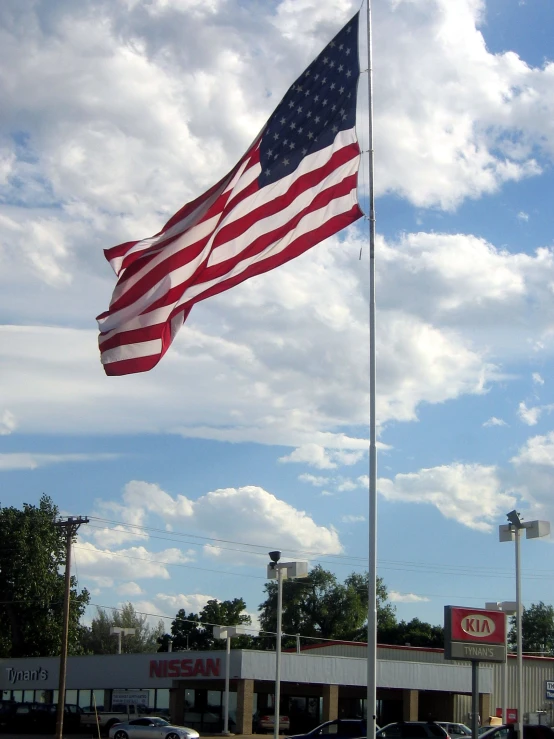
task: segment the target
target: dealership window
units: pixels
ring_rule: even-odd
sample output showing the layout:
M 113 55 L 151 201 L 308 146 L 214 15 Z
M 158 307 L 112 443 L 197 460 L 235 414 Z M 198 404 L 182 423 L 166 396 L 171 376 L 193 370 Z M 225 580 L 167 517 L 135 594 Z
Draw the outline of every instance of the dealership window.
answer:
M 156 703 L 155 707 L 157 711 L 161 713 L 168 714 L 169 712 L 169 689 L 156 689 Z
M 21 690 L 14 690 L 12 693 L 12 700 L 16 702 L 22 702 L 23 700 L 23 691 Z
M 91 690 L 78 690 L 78 696 L 77 703 L 81 708 L 94 710 L 92 706 L 91 694 Z

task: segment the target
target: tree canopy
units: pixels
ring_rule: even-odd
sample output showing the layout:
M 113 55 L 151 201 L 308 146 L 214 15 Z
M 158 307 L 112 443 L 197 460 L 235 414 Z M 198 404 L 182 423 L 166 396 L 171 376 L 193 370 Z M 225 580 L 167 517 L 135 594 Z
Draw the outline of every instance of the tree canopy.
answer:
M 342 584 L 334 574 L 318 565 L 311 570 L 308 577 L 297 580 L 283 580 L 283 633 L 320 638 L 359 641 L 365 641 L 367 637 L 368 591 L 368 574 L 351 573 Z M 277 581 L 270 581 L 264 586 L 268 598 L 259 606 L 261 627 L 264 631 L 275 632 L 277 623 Z M 382 579 L 378 577 L 377 596 L 378 630 L 396 623 L 394 606 L 386 602 L 388 596 L 386 587 Z M 289 637 L 283 641 L 292 646 L 294 639 Z
M 158 640 L 164 632 L 164 625 L 161 619 L 155 627 L 149 625 L 147 616 L 138 614 L 132 604 L 128 602 L 120 609 L 115 609 L 111 611 L 98 607 L 96 615 L 89 628 L 85 628 L 83 632 L 83 648 L 87 653 L 98 654 L 113 654 L 117 652 L 118 646 L 118 636 L 110 634 L 110 627 L 136 628 L 136 635 L 122 637 L 122 653 L 141 653 L 156 652 L 158 648 Z
M 171 634 L 166 634 L 158 639 L 160 646 L 159 651 L 168 651 L 168 645 L 170 638 L 173 642 L 173 651 L 222 649 L 226 641 L 213 639 L 213 625 L 251 625 L 251 617 L 245 612 L 246 604 L 242 598 L 236 598 L 232 600 L 219 601 L 215 599 L 210 599 L 199 614 L 191 613 L 187 614 L 183 608 L 179 610 L 171 626 Z M 250 648 L 254 645 L 252 636 L 244 635 L 232 640 L 232 648 Z
M 63 604 L 64 599 L 65 533 L 55 524 L 59 511 L 48 496 L 43 496 L 38 506 L 24 504 L 22 510 L 12 507 L 0 507 L 0 657 L 50 656 L 59 654 L 61 646 Z M 76 579 L 72 576 L 69 639 L 68 644 L 69 652 L 76 654 L 82 652 L 80 620 L 89 600 L 89 595 L 86 589 L 78 591 Z
M 414 618 L 408 622 L 404 621 L 396 622 L 381 630 L 378 636 L 379 641 L 384 644 L 417 646 L 419 647 L 444 648 L 444 630 L 443 626 L 434 626 L 417 618 Z
M 554 655 L 554 606 L 546 605 L 541 601 L 536 604 L 532 604 L 528 609 L 524 607 L 522 614 L 522 646 L 523 652 L 550 655 Z M 508 638 L 510 647 L 515 650 L 517 641 L 515 617 L 512 617 L 511 628 Z

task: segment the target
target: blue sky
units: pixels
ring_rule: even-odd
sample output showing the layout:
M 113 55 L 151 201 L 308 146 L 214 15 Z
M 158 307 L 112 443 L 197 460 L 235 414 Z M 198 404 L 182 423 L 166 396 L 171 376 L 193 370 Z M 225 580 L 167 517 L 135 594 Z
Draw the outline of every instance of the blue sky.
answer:
M 243 597 L 254 619 L 262 598 L 268 550 L 332 569 L 340 579 L 366 566 L 368 549 L 367 440 L 368 428 L 367 227 L 358 224 L 285 266 L 197 306 L 161 364 L 146 375 L 106 379 L 99 363 L 95 317 L 107 307 L 115 281 L 101 250 L 155 233 L 174 211 L 218 180 L 238 160 L 290 84 L 357 8 L 351 0 L 284 0 L 265 3 L 234 0 L 6 1 L 0 9 L 0 375 L 0 499 L 3 506 L 37 502 L 46 492 L 65 514 L 90 516 L 75 549 L 75 573 L 95 604 L 116 607 L 130 600 L 139 611 L 165 617 L 167 626 L 179 608 L 198 612 L 209 598 Z M 553 246 L 554 68 L 551 39 L 554 10 L 549 0 L 375 0 L 373 7 L 377 233 L 379 488 L 378 563 L 399 618 L 442 622 L 444 604 L 482 606 L 487 600 L 514 600 L 513 546 L 498 543 L 497 527 L 514 507 L 530 518 L 554 519 L 554 397 L 551 380 L 554 355 L 554 253 Z M 554 603 L 551 540 L 523 543 L 523 601 Z

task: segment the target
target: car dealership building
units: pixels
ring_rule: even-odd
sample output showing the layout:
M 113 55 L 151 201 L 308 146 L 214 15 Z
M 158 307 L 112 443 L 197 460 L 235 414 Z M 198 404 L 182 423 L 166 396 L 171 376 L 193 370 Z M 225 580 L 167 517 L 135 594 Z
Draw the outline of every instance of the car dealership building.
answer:
M 108 711 L 115 701 L 123 702 L 122 691 L 142 693 L 151 713 L 171 716 L 172 721 L 205 731 L 221 730 L 226 656 L 224 651 L 186 652 L 82 656 L 68 658 L 66 702 L 86 708 L 95 705 Z M 444 650 L 380 645 L 378 649 L 377 678 L 378 723 L 383 724 L 396 720 L 434 719 L 467 722 L 471 700 L 471 667 L 468 662 L 444 660 Z M 281 670 L 281 712 L 290 715 L 291 732 L 302 731 L 333 718 L 365 715 L 367 674 L 366 644 L 330 642 L 305 648 L 298 652 L 283 652 Z M 233 732 L 251 734 L 253 713 L 264 712 L 273 708 L 275 668 L 275 651 L 232 650 L 230 656 L 230 691 L 229 706 Z M 0 659 L 0 685 L 3 700 L 56 702 L 59 673 L 59 658 Z M 524 713 L 546 711 L 546 723 L 553 723 L 552 708 L 554 700 L 547 697 L 546 684 L 554 680 L 554 658 L 524 658 Z M 503 664 L 480 664 L 480 717 L 492 716 L 501 704 Z M 515 705 L 516 658 L 509 657 L 508 661 L 509 707 Z

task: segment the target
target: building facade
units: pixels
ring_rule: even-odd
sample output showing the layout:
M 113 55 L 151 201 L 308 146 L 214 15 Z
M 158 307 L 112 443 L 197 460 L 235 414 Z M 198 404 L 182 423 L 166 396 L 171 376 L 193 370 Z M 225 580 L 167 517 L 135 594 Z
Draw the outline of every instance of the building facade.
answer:
M 143 692 L 150 712 L 169 716 L 172 721 L 208 732 L 221 730 L 226 652 L 187 652 L 69 657 L 67 666 L 66 701 L 85 708 L 112 709 L 115 694 L 119 703 L 123 700 L 122 691 Z M 366 645 L 333 644 L 281 655 L 281 712 L 290 716 L 290 733 L 305 731 L 324 721 L 340 717 L 359 717 L 366 714 Z M 467 721 L 471 690 L 471 669 L 468 664 L 445 662 L 440 650 L 379 647 L 377 670 L 378 724 L 401 719 L 435 719 Z M 273 710 L 275 668 L 275 652 L 232 649 L 230 656 L 230 706 L 231 728 L 237 733 L 251 733 L 253 714 Z M 0 659 L 0 686 L 3 700 L 56 702 L 60 660 L 53 658 Z M 494 678 L 493 669 L 489 665 L 480 667 L 480 714 L 486 717 L 490 712 Z

